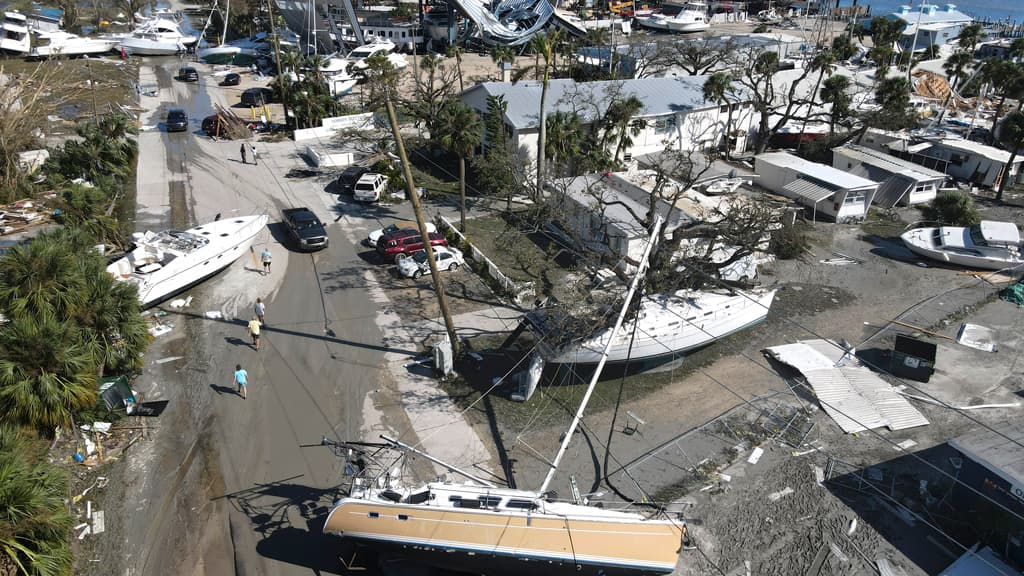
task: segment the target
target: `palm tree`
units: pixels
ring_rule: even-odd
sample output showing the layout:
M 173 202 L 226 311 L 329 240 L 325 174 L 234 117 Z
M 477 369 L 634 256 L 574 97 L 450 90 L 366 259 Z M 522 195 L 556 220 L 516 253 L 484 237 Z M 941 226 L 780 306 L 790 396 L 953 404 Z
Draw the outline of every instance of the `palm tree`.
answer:
M 634 121 L 635 116 L 644 109 L 644 104 L 634 94 L 622 99 L 618 99 L 611 102 L 605 114 L 605 122 L 608 127 L 606 131 L 606 138 L 609 143 L 613 138 L 615 142 L 613 162 L 617 163 L 623 151 L 632 145 L 631 135 L 638 135 L 642 129 L 642 125 Z
M 495 65 L 499 66 L 504 63 L 514 63 L 515 57 L 515 53 L 511 47 L 502 45 L 503 46 L 495 46 L 490 53 L 492 61 Z
M 62 319 L 67 319 L 77 310 L 89 304 L 85 298 L 85 281 L 76 271 L 76 260 L 78 256 L 72 248 L 67 233 L 58 232 L 40 235 L 30 243 L 13 246 L 0 260 L 0 308 L 8 317 L 21 316 L 38 316 L 46 314 Z
M 974 23 L 963 27 L 957 37 L 960 49 L 973 54 L 979 42 L 984 36 L 982 25 Z
M 49 434 L 56 427 L 71 426 L 73 412 L 95 406 L 97 396 L 97 370 L 90 347 L 83 343 L 79 329 L 71 323 L 61 321 L 50 312 L 33 316 L 18 315 L 0 330 L 0 421 L 35 427 Z
M 11 427 L 0 428 L 0 568 L 7 566 L 13 568 L 8 574 L 40 576 L 62 576 L 71 573 L 72 556 L 68 542 L 74 521 L 66 510 L 67 480 L 58 469 L 41 460 L 29 461 L 28 448 Z
M 579 116 L 575 113 L 569 112 L 557 111 L 547 117 L 547 139 L 545 151 L 547 157 L 555 163 L 556 167 L 560 166 L 563 174 L 575 176 L 573 169 L 576 157 L 580 154 L 580 130 L 581 124 Z
M 951 80 L 950 85 L 951 91 L 956 89 L 966 72 L 974 61 L 974 59 L 970 52 L 962 50 L 958 50 L 949 57 L 943 65 L 943 69 Z
M 88 305 L 78 309 L 71 319 L 81 330 L 86 346 L 92 355 L 94 364 L 104 373 L 124 374 L 142 370 L 142 356 L 151 340 L 140 307 L 137 290 L 132 284 L 118 281 L 106 271 L 106 261 L 100 254 L 90 251 L 79 258 L 77 273 L 87 279 L 84 297 Z
M 732 78 L 730 74 L 725 72 L 717 72 L 710 76 L 705 82 L 703 86 L 703 98 L 705 102 L 712 101 L 720 106 L 725 105 L 728 107 L 725 131 L 725 148 L 726 158 L 729 158 L 731 154 L 731 140 L 730 136 L 731 130 L 733 108 L 731 103 L 726 96 L 732 89 Z
M 993 128 L 998 126 L 1006 100 L 1010 99 L 1019 100 L 1024 99 L 1024 64 L 1011 60 L 1003 60 L 993 56 L 982 63 L 982 71 L 984 72 L 986 81 L 993 86 L 995 94 L 1000 97 L 992 121 Z M 989 136 L 989 143 L 995 143 L 994 129 Z M 1024 40 L 1021 37 L 1016 40 Z
M 847 91 L 849 87 L 849 78 L 841 75 L 835 75 L 826 79 L 822 87 L 820 95 L 823 102 L 831 104 L 831 109 L 829 119 L 829 140 L 831 141 L 834 134 L 834 126 L 839 122 L 850 116 L 850 106 L 852 102 L 852 98 Z
M 474 109 L 458 101 L 451 101 L 441 112 L 438 123 L 440 132 L 439 139 L 442 145 L 459 158 L 460 200 L 460 231 L 465 232 L 466 226 L 466 160 L 481 143 L 481 130 L 480 119 Z
M 1010 173 L 1019 150 L 1024 147 L 1024 112 L 1017 110 L 1006 117 L 1002 123 L 998 128 L 998 136 L 999 140 L 1005 147 L 1009 149 L 1011 154 L 1003 170 L 1003 176 L 1000 182 L 996 197 L 996 201 L 1002 201 L 1004 190 L 1007 182 L 1010 178 Z
M 539 201 L 542 196 L 545 170 L 546 130 L 546 101 L 551 71 L 556 53 L 556 48 L 560 38 L 560 29 L 555 29 L 542 34 L 533 35 L 529 43 L 536 56 L 535 65 L 521 69 L 513 81 L 517 81 L 531 71 L 535 72 L 542 83 L 542 88 L 539 109 L 539 131 L 537 153 L 537 166 L 535 188 L 535 201 Z M 539 64 L 542 58 L 543 64 Z

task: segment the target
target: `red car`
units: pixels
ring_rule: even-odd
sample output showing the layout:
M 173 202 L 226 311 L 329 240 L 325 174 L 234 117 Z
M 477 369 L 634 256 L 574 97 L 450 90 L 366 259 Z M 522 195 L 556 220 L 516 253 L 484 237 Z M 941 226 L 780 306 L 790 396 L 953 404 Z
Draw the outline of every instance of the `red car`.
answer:
M 419 231 L 406 229 L 387 234 L 381 237 L 376 246 L 377 252 L 387 261 L 402 259 L 419 250 L 424 249 L 424 243 Z M 429 237 L 431 246 L 447 246 L 447 241 L 442 233 L 430 233 Z

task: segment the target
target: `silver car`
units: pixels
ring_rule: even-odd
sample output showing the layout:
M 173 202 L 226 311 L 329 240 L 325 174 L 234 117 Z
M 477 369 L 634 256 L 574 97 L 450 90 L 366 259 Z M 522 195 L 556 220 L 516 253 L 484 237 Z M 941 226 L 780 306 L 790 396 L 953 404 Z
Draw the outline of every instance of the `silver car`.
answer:
M 407 278 L 418 278 L 426 273 L 431 273 L 425 251 L 421 250 L 414 253 L 409 257 L 398 260 L 397 267 L 400 275 Z M 438 269 L 442 270 L 454 271 L 464 264 L 464 260 L 462 252 L 456 248 L 443 246 L 434 246 L 433 250 Z

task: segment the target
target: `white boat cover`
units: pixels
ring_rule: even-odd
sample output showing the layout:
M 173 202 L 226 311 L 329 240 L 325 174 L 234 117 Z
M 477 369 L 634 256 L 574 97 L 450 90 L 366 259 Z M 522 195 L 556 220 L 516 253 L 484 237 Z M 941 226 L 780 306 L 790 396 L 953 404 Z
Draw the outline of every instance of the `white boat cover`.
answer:
M 819 399 L 824 409 L 846 433 L 853 433 L 885 426 L 892 430 L 900 430 L 929 424 L 927 419 L 890 385 L 860 363 L 853 354 L 849 354 L 833 342 L 817 339 L 767 348 L 767 353 L 777 360 L 793 367 L 803 374 Z

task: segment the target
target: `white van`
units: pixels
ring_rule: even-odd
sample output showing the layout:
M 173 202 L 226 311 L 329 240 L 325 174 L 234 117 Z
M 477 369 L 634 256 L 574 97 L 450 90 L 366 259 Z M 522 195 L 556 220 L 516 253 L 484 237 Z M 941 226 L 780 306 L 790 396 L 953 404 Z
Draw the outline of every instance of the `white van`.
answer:
M 381 196 L 387 188 L 388 180 L 387 176 L 377 173 L 367 173 L 360 177 L 353 188 L 353 196 L 354 200 L 364 202 L 375 202 L 380 200 Z

